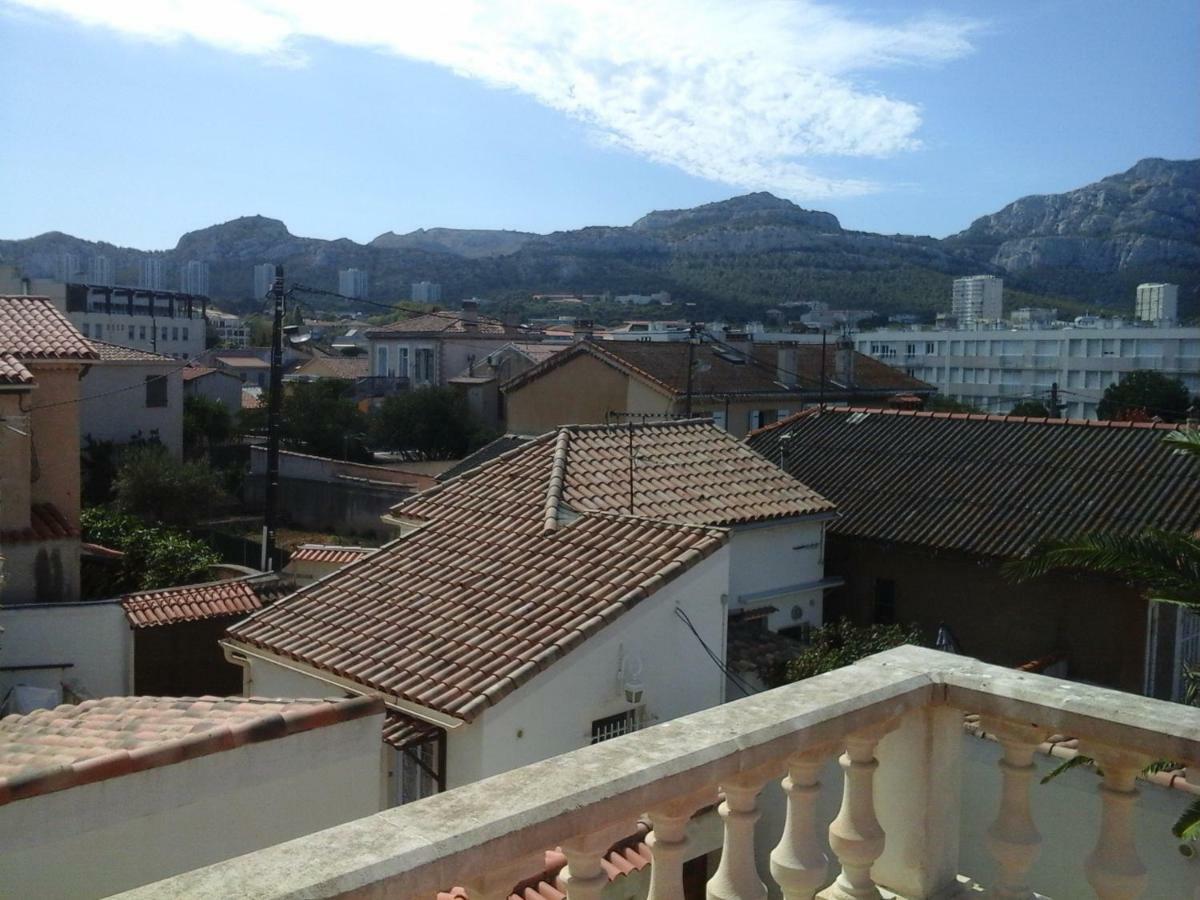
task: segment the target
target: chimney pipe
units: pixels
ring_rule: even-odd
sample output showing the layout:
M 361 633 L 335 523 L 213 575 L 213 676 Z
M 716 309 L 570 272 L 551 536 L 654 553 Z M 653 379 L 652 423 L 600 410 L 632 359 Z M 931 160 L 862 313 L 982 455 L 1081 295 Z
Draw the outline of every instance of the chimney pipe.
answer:
M 835 343 L 835 380 L 840 384 L 846 387 L 853 387 L 855 383 L 854 361 L 855 353 L 853 343 L 848 335 L 842 334 Z

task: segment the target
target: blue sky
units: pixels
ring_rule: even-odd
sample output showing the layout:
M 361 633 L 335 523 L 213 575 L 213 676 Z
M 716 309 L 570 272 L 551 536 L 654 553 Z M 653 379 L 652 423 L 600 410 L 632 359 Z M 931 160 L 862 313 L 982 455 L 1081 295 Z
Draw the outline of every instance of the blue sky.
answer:
M 295 234 L 366 241 L 384 231 L 443 226 L 549 231 L 593 224 L 627 224 L 651 209 L 686 207 L 760 189 L 837 214 L 846 228 L 943 236 L 1025 194 L 1063 191 L 1125 169 L 1143 156 L 1200 157 L 1200 5 L 1191 0 L 1072 0 L 906 3 L 725 2 L 721 0 L 548 0 L 541 4 L 448 0 L 433 4 L 259 0 L 128 4 L 67 0 L 0 0 L 0 192 L 0 237 L 17 238 L 54 230 L 146 249 L 167 249 L 186 231 L 254 212 L 282 219 Z

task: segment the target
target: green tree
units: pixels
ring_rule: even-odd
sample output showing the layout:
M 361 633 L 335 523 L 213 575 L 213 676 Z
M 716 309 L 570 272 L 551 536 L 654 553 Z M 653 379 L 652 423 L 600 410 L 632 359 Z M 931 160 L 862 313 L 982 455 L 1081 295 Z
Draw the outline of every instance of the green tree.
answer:
M 1155 370 L 1136 370 L 1126 374 L 1118 383 L 1108 386 L 1098 406 L 1097 415 L 1101 420 L 1120 420 L 1147 421 L 1156 417 L 1166 422 L 1180 422 L 1185 420 L 1191 400 L 1182 379 L 1169 377 Z
M 809 645 L 786 665 L 785 682 L 798 681 L 851 664 L 867 656 L 906 644 L 920 645 L 922 642 L 918 627 L 914 624 L 907 626 L 897 624 L 858 626 L 843 618 L 833 623 L 821 626 L 813 630 Z
M 1045 418 L 1050 416 L 1049 410 L 1041 401 L 1033 400 L 1023 400 L 1015 405 L 1008 415 L 1016 416 L 1037 417 Z
M 372 418 L 371 432 L 375 445 L 389 449 L 413 452 L 432 460 L 461 458 L 491 440 L 495 436 L 473 418 L 462 394 L 450 388 L 422 388 L 387 398 Z
M 107 507 L 88 507 L 81 512 L 81 523 L 84 540 L 124 552 L 116 578 L 104 583 L 102 593 L 110 595 L 131 591 L 164 588 L 205 580 L 207 569 L 220 562 L 219 557 L 207 544 L 175 530 L 149 524 L 132 515 Z
M 122 512 L 137 516 L 147 521 L 172 525 L 187 525 L 209 516 L 224 498 L 221 477 L 204 462 L 178 462 L 161 446 L 133 447 L 124 454 L 114 482 L 116 507 Z
M 233 418 L 228 409 L 217 400 L 198 395 L 185 398 L 183 414 L 183 439 L 185 451 L 190 455 L 198 456 L 212 446 L 224 444 L 233 436 Z

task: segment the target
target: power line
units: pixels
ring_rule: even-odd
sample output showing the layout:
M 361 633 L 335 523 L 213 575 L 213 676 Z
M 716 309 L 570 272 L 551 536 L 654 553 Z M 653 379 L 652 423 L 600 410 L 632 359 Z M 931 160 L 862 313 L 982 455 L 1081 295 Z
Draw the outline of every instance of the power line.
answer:
M 677 606 L 675 609 L 675 613 L 696 638 L 705 652 L 724 675 L 745 697 L 756 693 L 740 676 L 730 670 L 720 658 L 708 645 L 698 631 L 690 618 L 684 610 Z

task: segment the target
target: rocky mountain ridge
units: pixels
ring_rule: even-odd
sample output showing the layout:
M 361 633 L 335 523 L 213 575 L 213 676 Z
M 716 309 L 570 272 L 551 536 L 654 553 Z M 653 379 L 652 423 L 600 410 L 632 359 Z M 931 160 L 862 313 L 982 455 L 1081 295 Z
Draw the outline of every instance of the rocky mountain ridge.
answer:
M 151 253 L 80 240 L 59 232 L 0 244 L 0 260 L 19 264 L 28 274 L 53 277 L 63 253 L 109 256 L 120 283 L 138 283 L 141 260 L 149 255 L 163 259 L 169 269 L 194 258 L 209 261 L 212 296 L 223 301 L 250 300 L 253 265 L 266 261 L 283 263 L 291 279 L 327 289 L 336 289 L 337 269 L 352 266 L 369 270 L 374 299 L 407 299 L 409 283 L 422 280 L 441 282 L 447 303 L 471 295 L 510 300 L 538 292 L 650 292 L 664 289 L 723 315 L 799 299 L 892 311 L 946 308 L 949 280 L 962 273 L 989 272 L 1003 275 L 1011 288 L 1050 298 L 1073 298 L 1096 307 L 1128 308 L 1137 281 L 1162 280 L 1179 283 L 1186 310 L 1200 287 L 1200 162 L 1147 159 L 1122 173 L 1067 193 L 1022 198 L 947 239 L 847 231 L 831 213 L 809 210 L 767 193 L 754 193 L 689 209 L 653 211 L 624 227 L 595 226 L 543 235 L 524 232 L 431 228 L 400 235 L 388 231 L 367 244 L 295 236 L 277 219 L 252 215 L 184 234 L 173 250 Z

